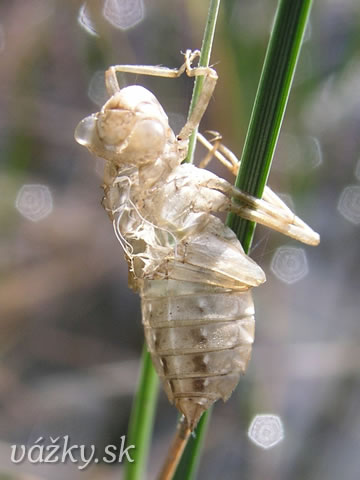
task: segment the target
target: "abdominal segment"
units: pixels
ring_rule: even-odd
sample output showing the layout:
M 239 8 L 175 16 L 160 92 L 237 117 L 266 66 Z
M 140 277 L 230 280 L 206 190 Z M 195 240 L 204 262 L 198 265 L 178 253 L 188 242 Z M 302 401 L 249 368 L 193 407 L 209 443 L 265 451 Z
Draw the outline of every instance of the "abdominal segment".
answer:
M 190 428 L 195 428 L 201 414 L 220 398 L 227 400 L 238 382 L 241 374 L 244 373 L 251 354 L 251 350 L 254 337 L 254 306 L 250 290 L 242 291 L 235 291 L 200 283 L 172 280 L 146 280 L 142 289 L 142 315 L 146 340 L 155 368 L 161 379 L 168 398 L 184 415 Z

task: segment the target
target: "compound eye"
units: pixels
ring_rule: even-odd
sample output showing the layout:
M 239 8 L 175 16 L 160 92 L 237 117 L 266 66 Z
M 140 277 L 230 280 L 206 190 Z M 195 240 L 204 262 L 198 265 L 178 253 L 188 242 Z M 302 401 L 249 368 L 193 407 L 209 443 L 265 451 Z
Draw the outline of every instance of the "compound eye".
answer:
M 75 139 L 79 144 L 87 147 L 92 145 L 94 141 L 94 135 L 96 127 L 96 115 L 92 115 L 85 118 L 80 122 L 76 128 L 75 133 Z
M 157 120 L 151 119 L 142 120 L 136 124 L 132 132 L 130 141 L 129 146 L 132 150 L 157 154 L 161 153 L 164 149 L 166 138 L 165 130 L 162 124 Z

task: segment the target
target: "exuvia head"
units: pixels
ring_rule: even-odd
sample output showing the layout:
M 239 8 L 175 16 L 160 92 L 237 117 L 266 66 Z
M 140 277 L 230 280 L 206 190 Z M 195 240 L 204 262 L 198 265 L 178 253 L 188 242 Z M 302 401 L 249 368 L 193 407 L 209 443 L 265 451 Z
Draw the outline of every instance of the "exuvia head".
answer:
M 78 143 L 85 146 L 92 152 L 101 157 L 119 164 L 124 163 L 139 166 L 156 160 L 163 152 L 168 138 L 170 129 L 167 116 L 155 96 L 142 86 L 130 86 L 122 89 L 111 97 L 99 112 L 83 119 L 76 128 L 75 138 Z

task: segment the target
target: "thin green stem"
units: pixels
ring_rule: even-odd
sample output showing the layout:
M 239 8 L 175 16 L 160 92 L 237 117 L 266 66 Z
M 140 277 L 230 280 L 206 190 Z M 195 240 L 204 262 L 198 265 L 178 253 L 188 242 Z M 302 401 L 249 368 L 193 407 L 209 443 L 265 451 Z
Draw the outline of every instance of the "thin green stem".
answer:
M 181 460 L 176 471 L 174 478 L 176 480 L 180 480 L 184 479 L 189 480 L 195 476 L 199 462 L 208 424 L 211 416 L 211 409 L 203 414 L 193 435 L 188 442 Z M 220 4 L 220 0 L 210 0 L 208 15 L 203 37 L 199 62 L 199 66 L 209 66 L 210 59 L 214 36 L 218 14 Z M 189 109 L 189 117 L 197 102 L 202 90 L 204 79 L 201 75 L 195 78 L 193 93 Z M 192 134 L 189 140 L 189 147 L 186 162 L 193 163 L 193 159 L 196 145 L 197 128 Z
M 219 8 L 220 0 L 210 0 L 210 2 L 207 19 L 202 42 L 200 58 L 199 59 L 199 66 L 209 66 L 210 59 L 213 41 Z M 194 87 L 191 101 L 189 109 L 189 117 L 192 112 L 199 98 L 203 86 L 204 76 L 197 76 L 195 79 Z M 196 145 L 197 128 L 192 134 L 189 140 L 188 154 L 185 162 L 193 163 L 194 152 Z
M 134 463 L 127 463 L 125 473 L 125 480 L 142 480 L 144 477 L 144 472 L 148 454 L 156 405 L 158 386 L 157 376 L 151 362 L 150 356 L 144 346 L 142 361 L 142 368 L 137 392 L 132 409 L 128 434 L 128 444 L 135 445 Z M 211 0 L 208 15 L 207 22 L 204 34 L 199 62 L 200 66 L 208 66 L 209 62 L 220 0 Z M 195 106 L 201 92 L 203 81 L 203 77 L 196 77 L 193 93 L 189 110 L 189 114 Z M 187 161 L 192 161 L 193 153 L 195 148 L 196 136 L 196 132 L 191 136 Z M 201 449 L 199 444 L 196 450 Z
M 134 461 L 132 463 L 127 462 L 125 469 L 125 480 L 143 480 L 149 450 L 156 406 L 158 389 L 158 378 L 151 361 L 150 355 L 147 351 L 145 344 L 142 355 L 142 364 L 137 393 L 134 401 L 130 418 L 127 440 L 127 445 L 135 445 L 135 449 L 130 450 L 131 456 Z
M 278 6 L 274 24 L 267 50 L 254 105 L 241 159 L 241 165 L 235 185 L 239 188 L 261 199 L 266 184 L 286 107 L 298 58 L 300 53 L 302 41 L 313 0 L 280 0 Z M 227 223 L 236 233 L 247 253 L 251 245 L 255 227 L 254 223 L 240 218 L 233 214 L 229 214 Z

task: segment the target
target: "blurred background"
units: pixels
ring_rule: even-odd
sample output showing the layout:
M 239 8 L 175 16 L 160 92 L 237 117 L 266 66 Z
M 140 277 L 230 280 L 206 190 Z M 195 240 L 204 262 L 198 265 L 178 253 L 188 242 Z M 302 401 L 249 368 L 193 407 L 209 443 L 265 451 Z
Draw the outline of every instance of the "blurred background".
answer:
M 94 464 L 82 471 L 74 464 L 13 464 L 10 459 L 11 445 L 33 445 L 37 439 L 69 435 L 72 444 L 94 444 L 98 448 L 118 443 L 126 432 L 143 342 L 139 298 L 127 288 L 127 266 L 109 221 L 100 204 L 103 163 L 73 141 L 74 128 L 83 117 L 98 110 L 106 99 L 103 72 L 111 64 L 141 64 L 179 66 L 183 59 L 179 52 L 200 47 L 209 2 L 150 0 L 99 0 L 86 2 L 57 0 L 4 0 L 0 6 L 0 193 L 1 236 L 0 241 L 0 479 L 121 479 L 122 465 Z M 315 1 L 268 184 L 322 237 L 319 248 L 306 247 L 259 226 L 251 254 L 267 274 L 267 283 L 254 291 L 257 325 L 256 340 L 249 370 L 228 402 L 216 404 L 199 470 L 199 479 L 247 480 L 332 479 L 354 480 L 360 472 L 359 290 L 360 160 L 360 3 L 355 0 Z M 212 55 L 220 80 L 201 128 L 221 131 L 225 144 L 240 155 L 276 6 L 276 0 L 227 0 L 222 3 Z M 184 123 L 192 90 L 192 81 L 119 76 L 122 86 L 137 82 L 152 90 L 162 103 L 176 133 Z M 177 415 L 161 391 L 147 478 L 155 478 L 175 428 Z M 231 175 L 213 161 L 212 170 L 233 182 Z M 198 147 L 197 159 L 205 153 Z

